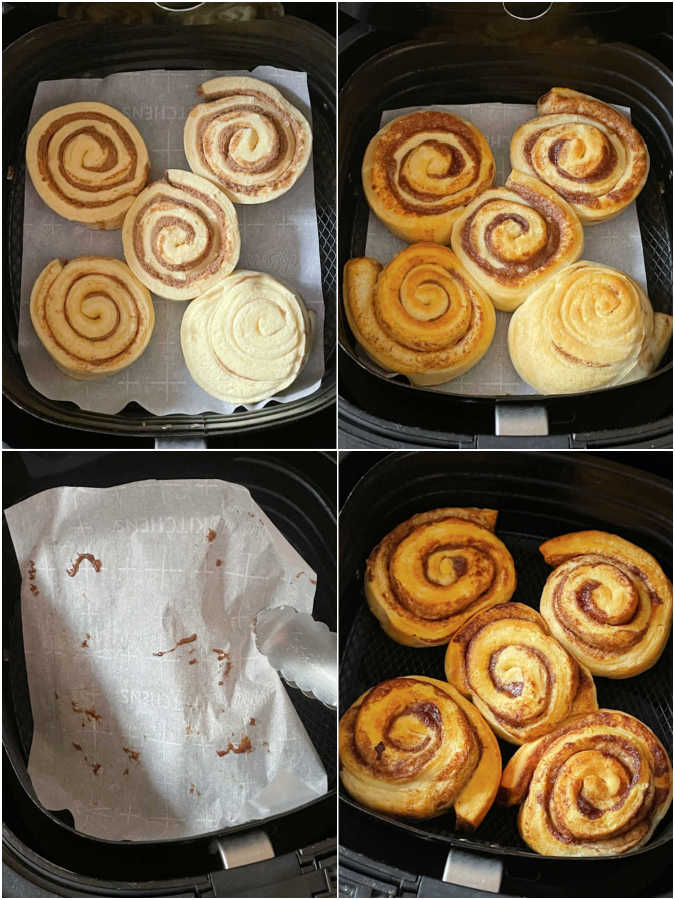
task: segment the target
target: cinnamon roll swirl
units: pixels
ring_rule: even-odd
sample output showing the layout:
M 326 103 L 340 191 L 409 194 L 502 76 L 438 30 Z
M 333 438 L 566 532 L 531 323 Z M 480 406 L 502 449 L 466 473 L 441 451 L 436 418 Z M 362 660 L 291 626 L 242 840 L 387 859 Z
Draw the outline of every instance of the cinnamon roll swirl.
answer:
M 649 728 L 633 716 L 611 709 L 600 710 L 572 719 L 554 732 L 518 749 L 505 768 L 498 799 L 507 805 L 521 804 L 518 816 L 518 825 L 522 838 L 534 850 L 543 855 L 579 857 L 615 856 L 645 846 L 672 802 L 672 767 L 664 747 Z
M 154 310 L 150 294 L 124 263 L 117 259 L 92 256 L 69 261 L 51 260 L 39 275 L 32 290 L 30 301 L 31 320 L 38 337 L 58 367 L 67 375 L 82 380 L 114 374 L 129 366 L 142 354 L 150 339 L 154 325 Z
M 368 558 L 365 576 L 365 595 L 370 608 L 388 635 L 400 644 L 422 647 L 447 643 L 458 628 L 477 611 L 508 601 L 516 588 L 516 574 L 512 557 L 505 545 L 494 534 L 498 512 L 485 509 L 441 508 L 415 515 L 399 525 L 384 537 Z
M 453 223 L 467 204 L 493 183 L 495 174 L 494 158 L 484 135 L 470 122 L 443 110 L 423 109 L 397 118 L 385 125 L 369 142 L 362 164 L 362 179 L 366 198 L 372 211 L 391 232 L 408 242 L 431 241 L 443 244 L 449 243 Z
M 672 336 L 672 316 L 654 312 L 649 299 L 636 282 L 624 273 L 593 262 L 580 261 L 561 270 L 532 293 L 514 314 L 509 324 L 508 345 L 511 360 L 521 378 L 541 393 L 551 394 L 584 392 L 636 380 L 650 374 L 658 365 Z
M 574 659 L 552 635 L 542 617 L 534 610 L 520 603 L 507 603 L 480 610 L 455 633 L 447 648 L 445 662 L 446 677 L 457 689 L 470 698 L 498 735 L 511 743 L 522 744 L 548 733 L 572 716 L 597 709 L 595 685 L 589 671 Z
M 583 249 L 583 231 L 580 221 L 571 206 L 540 180 L 515 170 L 509 176 L 504 187 L 487 190 L 475 199 L 460 215 L 454 225 L 451 240 L 452 248 L 462 264 L 491 298 L 498 309 L 512 311 L 521 304 L 532 291 L 560 269 L 578 259 Z
M 78 102 L 55 108 L 41 117 L 28 134 L 26 149 L 26 162 L 29 175 L 41 199 L 60 216 L 93 228 L 109 230 L 120 227 L 127 211 L 147 181 L 150 168 L 148 153 L 141 135 L 129 119 L 113 107 L 97 102 Z
M 225 194 L 209 181 L 194 174 L 177 170 L 168 170 L 163 177 L 146 188 L 133 203 L 126 216 L 123 228 L 123 243 L 126 260 L 133 272 L 155 295 L 170 300 L 190 300 L 208 290 L 232 271 L 238 262 L 240 250 L 240 235 L 235 209 Z
M 347 261 L 344 272 L 344 305 L 348 321 L 356 338 L 369 355 L 384 368 L 407 375 L 413 384 L 428 385 L 447 382 L 471 369 L 488 350 L 495 332 L 495 313 L 489 298 L 474 282 L 449 249 L 433 243 L 420 243 L 409 246 L 392 260 L 384 270 L 376 260 L 366 258 Z
M 526 123 L 516 130 L 511 141 L 511 168 L 534 175 L 549 185 L 573 206 L 583 224 L 590 225 L 613 218 L 635 199 L 646 183 L 649 170 L 649 154 L 643 138 L 627 119 L 615 109 L 591 96 L 564 88 L 553 88 L 540 98 L 537 104 L 537 118 Z
M 311 154 L 312 134 L 308 121 L 276 88 L 256 78 L 225 76 L 203 83 L 199 90 L 205 100 L 190 111 L 184 128 L 184 150 L 192 171 L 216 183 L 233 202 L 245 204 L 264 203 L 279 197 L 291 188 L 304 172 Z
M 661 655 L 669 635 L 672 621 L 672 585 L 659 564 L 650 554 L 623 538 L 600 531 L 585 531 L 560 536 L 542 544 L 540 550 L 547 563 L 555 568 L 545 584 L 541 599 L 540 609 L 553 634 L 572 654 L 594 674 L 617 679 L 634 676 L 652 667 Z
M 374 810 L 405 818 L 425 819 L 440 815 L 454 806 L 458 828 L 474 829 L 481 823 L 495 799 L 501 775 L 501 757 L 497 741 L 478 711 L 447 683 L 423 676 L 411 676 L 384 681 L 363 694 L 342 717 L 339 730 L 340 772 L 344 787 L 356 800 Z
M 239 270 L 221 281 L 187 307 L 181 326 L 181 343 L 185 362 L 194 381 L 212 396 L 230 403 L 251 403 L 266 399 L 287 387 L 298 377 L 309 356 L 311 329 L 309 317 L 301 297 L 266 273 Z

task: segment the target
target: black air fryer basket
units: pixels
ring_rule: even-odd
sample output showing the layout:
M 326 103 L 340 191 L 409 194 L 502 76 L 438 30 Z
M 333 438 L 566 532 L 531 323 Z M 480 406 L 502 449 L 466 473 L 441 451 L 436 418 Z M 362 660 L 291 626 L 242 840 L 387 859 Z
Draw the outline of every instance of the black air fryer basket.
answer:
M 365 562 L 372 548 L 396 525 L 418 512 L 445 506 L 485 507 L 499 510 L 496 532 L 514 557 L 518 581 L 514 600 L 538 609 L 542 589 L 550 571 L 537 547 L 550 537 L 577 530 L 598 529 L 616 533 L 651 551 L 670 577 L 672 558 L 672 485 L 662 479 L 586 454 L 398 452 L 385 457 L 364 475 L 348 497 L 340 513 L 340 694 L 341 714 L 362 693 L 383 680 L 411 673 L 443 679 L 445 647 L 413 648 L 400 645 L 387 636 L 366 604 L 363 589 Z M 484 855 L 529 858 L 541 868 L 547 860 L 531 851 L 520 837 L 516 825 L 516 809 L 494 805 L 479 828 L 469 835 L 456 831 L 453 813 L 413 825 L 366 809 L 341 790 L 341 802 L 400 833 L 400 843 L 419 839 L 436 844 L 439 861 L 453 847 Z M 599 707 L 623 709 L 651 727 L 672 756 L 672 635 L 657 665 L 638 677 L 619 681 L 595 677 Z M 620 866 L 628 856 L 644 855 L 647 866 L 649 851 L 672 841 L 672 809 L 644 848 L 612 862 Z M 578 867 L 604 860 L 565 860 L 570 880 L 580 877 Z M 351 851 L 359 851 L 359 836 L 354 829 L 340 835 Z M 516 748 L 500 740 L 504 766 Z
M 593 45 L 556 43 L 548 52 L 510 47 L 458 47 L 439 40 L 402 43 L 381 51 L 358 67 L 340 92 L 338 205 L 341 224 L 338 255 L 340 274 L 347 259 L 364 255 L 369 211 L 361 185 L 361 163 L 368 142 L 379 129 L 382 110 L 411 106 L 496 102 L 532 104 L 553 85 L 567 86 L 631 108 L 632 120 L 647 143 L 652 163 L 648 180 L 637 201 L 649 296 L 656 311 L 672 312 L 672 75 L 658 60 L 630 46 L 619 44 Z M 577 395 L 472 397 L 410 386 L 405 377 L 385 378 L 360 356 L 340 303 L 339 322 L 340 362 L 340 422 L 343 447 L 513 447 L 672 446 L 672 350 L 668 351 L 657 372 L 635 384 Z
M 148 896 L 279 896 L 332 896 L 331 869 L 335 865 L 336 713 L 289 687 L 285 687 L 325 767 L 328 778 L 328 794 L 289 813 L 199 837 L 150 842 L 116 842 L 92 838 L 74 831 L 70 812 L 45 810 L 37 801 L 26 769 L 33 730 L 22 637 L 19 569 L 7 526 L 3 519 L 3 791 L 4 861 L 32 884 L 38 884 L 59 895 Z M 313 616 L 336 630 L 335 496 L 335 458 L 328 453 L 244 454 L 233 452 L 150 454 L 140 452 L 109 454 L 3 454 L 4 508 L 40 491 L 62 484 L 102 487 L 151 478 L 219 478 L 244 485 L 284 535 L 318 574 Z M 275 858 L 251 865 L 223 870 L 219 847 L 238 835 L 253 838 L 263 830 L 275 850 Z
M 126 26 L 72 21 L 53 23 L 36 28 L 10 45 L 3 54 L 3 148 L 5 175 L 3 182 L 4 241 L 3 248 L 3 392 L 22 409 L 46 421 L 73 428 L 132 436 L 199 437 L 268 427 L 299 419 L 324 409 L 333 402 L 335 391 L 335 83 L 334 40 L 318 27 L 291 17 L 217 26 Z M 273 401 L 258 411 L 239 410 L 230 415 L 215 414 L 155 416 L 133 402 L 116 415 L 89 412 L 70 403 L 50 400 L 35 390 L 28 381 L 18 351 L 18 340 L 27 124 L 38 81 L 77 77 L 103 77 L 112 73 L 148 69 L 251 69 L 262 64 L 307 72 L 312 111 L 315 191 L 325 315 L 324 334 L 325 371 L 319 389 L 309 396 L 284 404 Z

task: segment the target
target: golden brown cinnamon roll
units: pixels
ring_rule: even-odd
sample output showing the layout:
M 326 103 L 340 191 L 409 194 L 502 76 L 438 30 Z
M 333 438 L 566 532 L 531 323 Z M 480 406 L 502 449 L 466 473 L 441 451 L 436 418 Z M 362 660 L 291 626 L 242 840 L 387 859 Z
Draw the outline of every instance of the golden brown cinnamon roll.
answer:
M 511 141 L 511 168 L 534 175 L 549 185 L 573 206 L 583 224 L 590 225 L 615 217 L 636 198 L 646 182 L 649 170 L 649 155 L 644 140 L 627 119 L 612 107 L 591 96 L 567 88 L 551 88 L 537 103 L 538 118 L 529 121 L 516 130 Z
M 616 385 L 644 377 L 656 368 L 668 345 L 672 332 L 672 317 L 662 313 L 654 313 L 649 299 L 636 282 L 624 273 L 593 262 L 580 261 L 559 271 L 531 294 L 525 303 L 516 310 L 509 324 L 508 344 L 511 360 L 521 378 L 542 394 L 577 393 Z
M 154 325 L 154 310 L 150 294 L 122 261 L 111 258 L 90 256 L 68 261 L 54 260 L 48 263 L 36 280 L 30 299 L 30 315 L 36 334 L 59 368 L 67 375 L 81 380 L 114 374 L 129 366 L 142 354 L 150 339 Z
M 658 660 L 668 639 L 672 621 L 672 585 L 659 564 L 650 554 L 628 541 L 615 535 L 599 531 L 585 531 L 560 536 L 542 544 L 540 550 L 547 563 L 555 568 L 547 580 L 542 594 L 540 609 L 552 632 L 565 647 L 594 674 L 612 678 L 627 678 L 647 670 Z
M 123 243 L 126 260 L 133 272 L 155 295 L 172 300 L 190 300 L 200 295 L 229 274 L 237 265 L 240 249 L 240 235 L 235 209 L 225 194 L 209 181 L 191 173 L 169 169 L 163 177 L 149 186 L 141 193 L 127 213 L 123 228 Z
M 363 694 L 342 717 L 339 730 L 340 774 L 345 789 L 364 806 L 393 815 L 422 820 L 437 816 L 454 806 L 458 828 L 473 829 L 481 823 L 495 799 L 501 775 L 501 757 L 497 741 L 478 711 L 447 683 L 423 676 L 411 676 L 385 681 Z
M 463 208 L 494 182 L 495 166 L 493 155 L 483 134 L 471 123 L 443 110 L 423 109 L 397 118 L 385 125 L 370 141 L 362 163 L 362 179 L 366 198 L 374 214 L 396 235 L 409 242 L 431 241 L 443 244 L 449 243 L 453 223 Z
M 534 610 L 520 603 L 506 603 L 482 610 L 466 622 L 455 634 L 448 645 L 445 662 L 446 677 L 457 689 L 470 698 L 498 735 L 511 743 L 520 744 L 533 740 L 551 731 L 571 716 L 597 709 L 595 685 L 589 671 L 574 659 L 552 635 L 542 617 Z
M 129 119 L 113 107 L 97 102 L 78 102 L 55 108 L 42 116 L 29 132 L 26 148 L 26 163 L 31 180 L 43 201 L 60 216 L 99 229 L 119 229 L 127 211 L 146 183 L 150 168 L 148 153 L 141 135 Z
M 511 805 L 521 802 L 517 823 L 523 840 L 537 853 L 554 856 L 614 856 L 645 846 L 672 802 L 672 767 L 665 749 L 650 729 L 636 718 L 620 711 L 601 709 L 595 712 L 572 719 L 554 732 L 519 748 L 504 770 L 499 796 L 500 802 Z
M 491 298 L 498 309 L 511 311 L 521 304 L 532 291 L 560 269 L 578 259 L 583 249 L 583 228 L 572 207 L 545 184 L 537 179 L 514 170 L 509 176 L 504 187 L 491 189 L 483 193 L 465 209 L 454 224 L 452 236 L 452 248 L 462 264 Z
M 432 243 L 418 243 L 410 246 L 400 253 L 383 269 L 376 260 L 368 258 L 348 260 L 344 272 L 344 305 L 348 321 L 356 338 L 369 355 L 384 368 L 407 375 L 413 384 L 430 385 L 449 381 L 471 369 L 488 350 L 495 332 L 495 313 L 489 298 L 475 283 L 448 248 Z
M 415 515 L 399 525 L 384 537 L 368 558 L 365 577 L 365 594 L 370 608 L 388 635 L 401 644 L 422 647 L 447 643 L 460 626 L 477 611 L 509 600 L 516 588 L 516 574 L 512 557 L 505 545 L 494 534 L 498 511 L 483 509 L 441 508 Z
M 225 76 L 203 83 L 199 90 L 205 100 L 190 111 L 184 128 L 184 146 L 189 165 L 192 171 L 215 182 L 234 203 L 255 204 L 272 200 L 288 191 L 303 173 L 311 155 L 312 135 L 308 121 L 277 89 L 263 81 L 252 77 Z

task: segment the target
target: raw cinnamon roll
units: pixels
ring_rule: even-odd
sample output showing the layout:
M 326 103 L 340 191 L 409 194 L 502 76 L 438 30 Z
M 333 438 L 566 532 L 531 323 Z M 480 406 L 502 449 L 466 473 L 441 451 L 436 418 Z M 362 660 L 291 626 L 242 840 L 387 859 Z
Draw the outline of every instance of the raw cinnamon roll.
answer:
M 205 100 L 190 111 L 184 128 L 184 149 L 190 168 L 196 173 L 217 183 L 234 203 L 255 204 L 272 200 L 288 191 L 303 173 L 311 155 L 312 133 L 307 120 L 277 89 L 263 81 L 249 77 L 224 76 L 204 83 L 199 90 Z
M 454 224 L 451 243 L 453 249 L 462 264 L 491 298 L 498 309 L 511 311 L 521 304 L 532 291 L 560 269 L 578 259 L 583 249 L 583 231 L 580 221 L 571 206 L 542 181 L 514 170 L 509 176 L 504 187 L 491 189 L 483 193 L 465 209 Z
M 26 163 L 32 182 L 43 201 L 60 216 L 99 229 L 119 229 L 127 211 L 147 181 L 150 167 L 147 149 L 141 135 L 129 119 L 113 107 L 97 102 L 78 102 L 55 108 L 42 116 L 29 132 L 26 148 Z
M 504 770 L 499 796 L 500 802 L 511 805 L 521 802 L 517 823 L 523 840 L 537 853 L 554 856 L 614 856 L 645 846 L 672 802 L 672 767 L 664 747 L 649 728 L 633 716 L 611 709 L 600 710 L 571 720 L 549 735 L 518 749 Z
M 163 177 L 146 188 L 128 211 L 123 228 L 123 243 L 126 260 L 139 279 L 156 295 L 171 300 L 190 300 L 200 295 L 229 274 L 238 262 L 240 250 L 240 235 L 235 209 L 224 193 L 207 180 L 188 172 L 168 170 Z
M 443 244 L 449 243 L 453 223 L 463 208 L 494 182 L 495 166 L 493 155 L 483 134 L 471 123 L 443 110 L 425 109 L 398 117 L 384 126 L 370 141 L 362 163 L 362 179 L 366 198 L 374 214 L 397 236 L 409 242 L 431 241 Z
M 560 536 L 542 544 L 540 550 L 547 563 L 555 568 L 546 582 L 541 599 L 540 609 L 552 632 L 567 649 L 594 674 L 612 678 L 627 678 L 645 671 L 658 660 L 668 639 L 672 621 L 672 585 L 659 564 L 650 554 L 628 541 L 615 535 L 599 531 L 585 531 Z
M 590 225 L 615 217 L 636 198 L 646 182 L 649 170 L 649 155 L 644 140 L 628 120 L 615 109 L 591 96 L 564 88 L 553 88 L 540 98 L 537 105 L 538 118 L 529 121 L 516 130 L 511 140 L 511 166 L 545 181 L 573 206 L 583 224 Z
M 663 313 L 654 313 L 649 299 L 636 282 L 624 273 L 593 262 L 580 261 L 559 271 L 531 294 L 525 303 L 516 310 L 509 324 L 508 345 L 511 360 L 521 378 L 541 393 L 549 394 L 582 392 L 611 386 L 645 377 L 656 368 L 668 345 L 672 334 L 672 317 Z
M 551 634 L 542 617 L 534 610 L 520 603 L 506 603 L 482 610 L 466 622 L 454 635 L 447 648 L 445 662 L 446 678 L 473 702 L 499 736 L 513 744 L 521 744 L 535 739 L 551 731 L 571 716 L 597 709 L 595 685 L 589 671 L 575 660 Z
M 229 403 L 250 403 L 269 398 L 289 385 L 298 377 L 309 355 L 311 330 L 309 316 L 301 297 L 267 274 L 240 269 L 220 282 L 188 306 L 181 324 L 181 344 L 186 364 L 194 381 L 212 396 Z
M 78 258 L 68 262 L 53 260 L 44 268 L 35 283 L 30 297 L 30 315 L 36 334 L 59 368 L 67 375 L 82 380 L 116 373 L 130 365 L 141 355 L 150 340 L 154 324 L 154 309 L 150 295 L 125 264 L 117 259 L 93 256 Z
M 424 819 L 440 815 L 454 806 L 458 828 L 473 829 L 481 823 L 495 799 L 501 775 L 501 757 L 497 741 L 478 711 L 447 683 L 423 676 L 411 676 L 385 681 L 363 694 L 342 717 L 339 730 L 340 772 L 344 787 L 359 802 L 375 810 L 402 817 Z
M 399 525 L 384 537 L 368 558 L 365 577 L 365 594 L 370 608 L 388 635 L 401 644 L 420 647 L 447 643 L 460 626 L 477 611 L 509 600 L 516 588 L 516 575 L 513 560 L 506 546 L 494 534 L 498 512 L 485 509 L 441 508 L 415 515 Z
M 347 318 L 355 337 L 372 358 L 384 368 L 407 375 L 413 384 L 428 385 L 446 382 L 466 372 L 480 360 L 490 346 L 495 330 L 495 313 L 489 298 L 473 281 L 449 249 L 433 243 L 418 243 L 410 246 L 395 257 L 384 270 L 376 260 L 366 258 L 347 261 L 344 272 L 344 302 Z

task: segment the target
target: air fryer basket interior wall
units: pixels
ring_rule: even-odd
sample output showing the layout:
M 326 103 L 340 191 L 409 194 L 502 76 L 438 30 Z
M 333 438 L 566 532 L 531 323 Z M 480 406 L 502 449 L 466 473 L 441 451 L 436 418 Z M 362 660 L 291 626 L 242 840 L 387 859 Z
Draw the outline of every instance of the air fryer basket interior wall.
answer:
M 21 623 L 19 569 L 6 523 L 3 519 L 4 590 L 3 595 L 3 755 L 5 848 L 41 871 L 69 872 L 83 879 L 86 891 L 99 880 L 159 882 L 168 889 L 170 879 L 182 879 L 177 886 L 192 891 L 196 879 L 221 868 L 213 839 L 263 826 L 279 855 L 335 834 L 336 759 L 335 754 L 336 726 L 335 713 L 307 698 L 298 690 L 285 687 L 328 773 L 328 794 L 290 813 L 195 838 L 153 842 L 115 842 L 88 837 L 73 830 L 71 814 L 46 811 L 36 802 L 26 767 L 32 734 L 32 718 L 27 685 Z M 101 487 L 149 478 L 216 477 L 245 485 L 266 513 L 317 573 L 314 615 L 336 630 L 335 495 L 335 456 L 321 453 L 244 454 L 215 452 L 207 454 L 172 453 L 58 454 L 4 454 L 4 508 L 47 488 L 63 484 Z
M 41 26 L 13 43 L 3 53 L 3 150 L 6 173 L 12 173 L 3 183 L 4 240 L 3 391 L 19 407 L 47 421 L 76 428 L 128 435 L 198 437 L 248 429 L 253 430 L 302 418 L 327 407 L 333 401 L 335 388 L 335 83 L 334 40 L 317 27 L 291 17 L 284 18 L 216 26 L 127 26 L 68 21 Z M 307 397 L 286 404 L 272 403 L 257 411 L 240 410 L 228 416 L 216 414 L 154 416 L 133 402 L 117 415 L 87 412 L 70 403 L 48 400 L 28 383 L 18 351 L 18 331 L 22 246 L 27 123 L 36 87 L 41 80 L 75 77 L 101 77 L 116 72 L 159 68 L 180 69 L 250 69 L 262 64 L 307 71 L 312 111 L 315 190 L 325 314 L 324 337 L 325 372 L 319 389 Z
M 541 590 L 550 571 L 537 548 L 544 539 L 567 532 L 592 528 L 612 531 L 632 540 L 654 554 L 669 575 L 672 558 L 672 486 L 661 479 L 584 454 L 486 453 L 393 453 L 372 468 L 353 489 L 340 513 L 340 691 L 341 713 L 364 691 L 385 679 L 407 674 L 421 674 L 445 680 L 443 665 L 445 647 L 422 649 L 406 647 L 388 638 L 370 611 L 363 596 L 364 567 L 368 554 L 389 530 L 415 513 L 442 506 L 473 506 L 499 509 L 497 532 L 514 557 L 519 584 L 513 599 L 538 609 Z M 405 834 L 485 853 L 542 859 L 525 845 L 516 829 L 516 810 L 494 806 L 479 829 L 468 837 L 455 831 L 453 813 L 413 825 L 367 810 L 342 790 L 340 799 L 369 816 L 394 826 Z M 652 728 L 672 755 L 672 636 L 658 664 L 638 677 L 621 681 L 596 678 L 599 706 L 622 709 L 637 716 Z M 658 828 L 643 853 L 672 840 L 672 809 Z M 499 740 L 504 765 L 516 748 Z M 353 838 L 349 849 L 357 849 L 358 838 Z
M 554 53 L 503 47 L 460 48 L 446 46 L 444 41 L 400 43 L 375 55 L 352 74 L 340 94 L 339 150 L 339 207 L 341 223 L 351 223 L 340 230 L 338 256 L 341 270 L 347 259 L 364 254 L 369 210 L 362 191 L 360 169 L 366 145 L 379 128 L 381 110 L 407 106 L 498 101 L 531 104 L 554 84 L 562 84 L 631 108 L 633 121 L 646 140 L 652 158 L 649 180 L 637 202 L 650 298 L 656 310 L 672 313 L 672 76 L 652 57 L 631 47 L 617 44 L 588 47 L 571 44 L 556 45 Z M 340 393 L 346 401 L 341 411 L 345 423 L 404 437 L 409 427 L 415 444 L 434 443 L 433 431 L 442 439 L 472 446 L 475 434 L 495 435 L 495 410 L 513 405 L 546 409 L 551 435 L 572 437 L 574 433 L 587 432 L 577 446 L 601 437 L 601 430 L 643 426 L 669 417 L 672 405 L 672 350 L 667 355 L 658 372 L 635 384 L 581 395 L 492 397 L 470 398 L 413 387 L 401 376 L 391 380 L 375 373 L 358 354 L 340 303 L 339 322 L 340 360 Z M 537 436 L 535 446 L 546 445 L 546 436 Z M 453 434 L 443 423 L 453 420 Z M 396 429 L 396 421 L 406 422 L 404 427 Z

